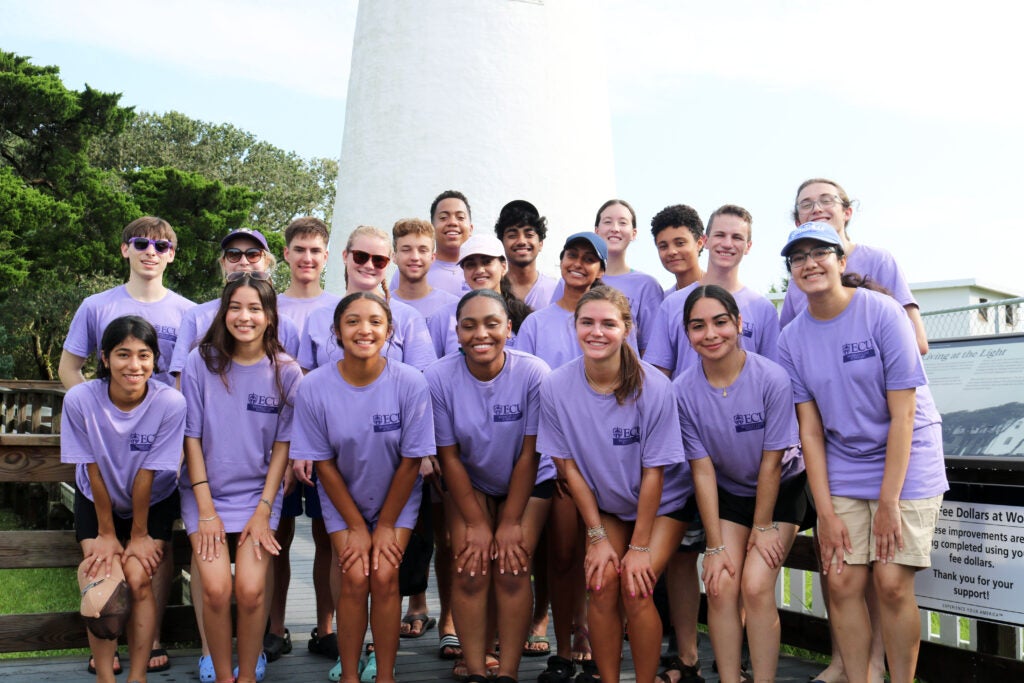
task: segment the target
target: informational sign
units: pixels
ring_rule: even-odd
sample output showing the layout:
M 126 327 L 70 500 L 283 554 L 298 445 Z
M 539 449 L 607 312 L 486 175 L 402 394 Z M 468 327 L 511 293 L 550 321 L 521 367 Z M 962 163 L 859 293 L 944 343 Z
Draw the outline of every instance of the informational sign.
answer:
M 1009 506 L 951 501 L 943 502 L 935 532 L 931 556 L 932 566 L 916 573 L 916 591 L 919 605 L 923 608 L 1016 625 L 1024 625 L 1024 508 Z
M 931 343 L 929 352 L 923 359 L 936 406 L 942 416 L 945 456 L 1024 457 L 1024 335 L 1004 335 L 995 337 L 977 338 L 958 341 Z

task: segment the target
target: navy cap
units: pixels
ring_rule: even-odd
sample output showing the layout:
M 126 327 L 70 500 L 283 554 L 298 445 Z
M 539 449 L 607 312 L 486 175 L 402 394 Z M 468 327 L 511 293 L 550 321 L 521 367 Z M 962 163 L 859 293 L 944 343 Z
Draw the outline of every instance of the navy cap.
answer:
M 567 238 L 563 247 L 563 253 L 572 243 L 583 240 L 589 243 L 593 248 L 600 259 L 603 269 L 607 270 L 607 266 L 608 254 L 607 245 L 603 239 L 593 231 L 586 231 L 573 234 Z
M 245 228 L 239 228 L 229 233 L 221 242 L 221 249 L 225 248 L 226 244 L 236 237 L 248 237 L 257 241 L 265 251 L 270 251 L 267 241 L 261 232 L 257 230 Z

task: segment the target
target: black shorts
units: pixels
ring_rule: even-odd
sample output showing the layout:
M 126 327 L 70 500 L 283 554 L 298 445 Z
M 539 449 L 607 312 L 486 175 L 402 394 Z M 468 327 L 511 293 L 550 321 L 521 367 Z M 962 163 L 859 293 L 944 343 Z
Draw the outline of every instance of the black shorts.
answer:
M 307 517 L 311 519 L 322 519 L 323 515 L 317 485 L 312 486 L 296 481 L 293 490 L 283 498 L 281 514 L 282 518 L 294 518 L 300 516 L 304 510 Z M 315 471 L 312 480 L 316 483 Z
M 806 472 L 801 473 L 780 483 L 778 494 L 771 521 L 796 525 L 800 529 L 812 528 L 816 518 L 807 488 Z M 719 518 L 749 528 L 753 526 L 756 497 L 737 496 L 726 491 L 718 486 Z
M 180 516 L 179 494 L 176 489 L 170 496 L 152 505 L 149 509 L 147 523 L 149 535 L 154 539 L 170 542 L 172 535 L 173 524 Z M 76 487 L 74 511 L 76 538 L 78 542 L 88 539 L 95 539 L 98 535 L 98 520 L 94 503 L 90 500 Z M 122 542 L 127 541 L 131 536 L 132 518 L 123 519 L 114 513 L 113 518 L 116 536 Z
M 553 497 L 555 489 L 555 479 L 553 478 L 536 483 L 530 493 L 530 498 L 537 498 L 545 500 L 549 500 Z M 506 501 L 508 496 L 506 495 L 497 496 L 487 495 L 499 505 Z

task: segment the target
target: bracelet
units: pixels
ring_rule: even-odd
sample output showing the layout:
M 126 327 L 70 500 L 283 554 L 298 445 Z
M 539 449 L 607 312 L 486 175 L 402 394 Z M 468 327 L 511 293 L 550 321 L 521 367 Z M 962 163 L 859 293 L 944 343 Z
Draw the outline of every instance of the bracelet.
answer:
M 651 549 L 647 546 L 639 546 L 631 544 L 628 544 L 628 549 L 632 551 L 639 552 L 644 552 L 649 553 Z
M 590 544 L 595 544 L 600 541 L 607 538 L 607 533 L 605 528 L 603 525 L 587 528 L 587 536 Z
M 722 545 L 720 546 L 706 549 L 703 554 L 707 557 L 715 555 L 725 551 L 727 546 Z
M 777 521 L 773 521 L 769 526 L 762 527 L 760 526 L 754 525 L 754 529 L 760 532 L 766 532 L 772 530 L 778 531 L 779 525 Z
M 195 487 L 203 484 L 207 484 L 208 486 L 208 480 L 204 480 L 191 484 L 190 488 L 194 489 Z
M 271 511 L 273 510 L 273 506 L 270 500 L 269 500 L 265 498 L 261 498 L 260 502 L 266 505 Z
M 216 520 L 218 516 L 216 514 L 212 516 L 205 518 L 200 517 L 197 521 L 204 522 L 208 522 Z

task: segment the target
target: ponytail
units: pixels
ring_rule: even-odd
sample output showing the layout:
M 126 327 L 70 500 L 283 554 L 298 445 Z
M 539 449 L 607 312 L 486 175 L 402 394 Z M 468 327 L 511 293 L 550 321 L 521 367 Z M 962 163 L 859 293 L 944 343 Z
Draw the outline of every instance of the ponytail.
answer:
M 501 277 L 500 284 L 500 293 L 505 302 L 512 325 L 513 332 L 517 334 L 522 323 L 529 314 L 533 312 L 532 308 L 520 299 L 513 293 L 511 281 L 506 274 Z

